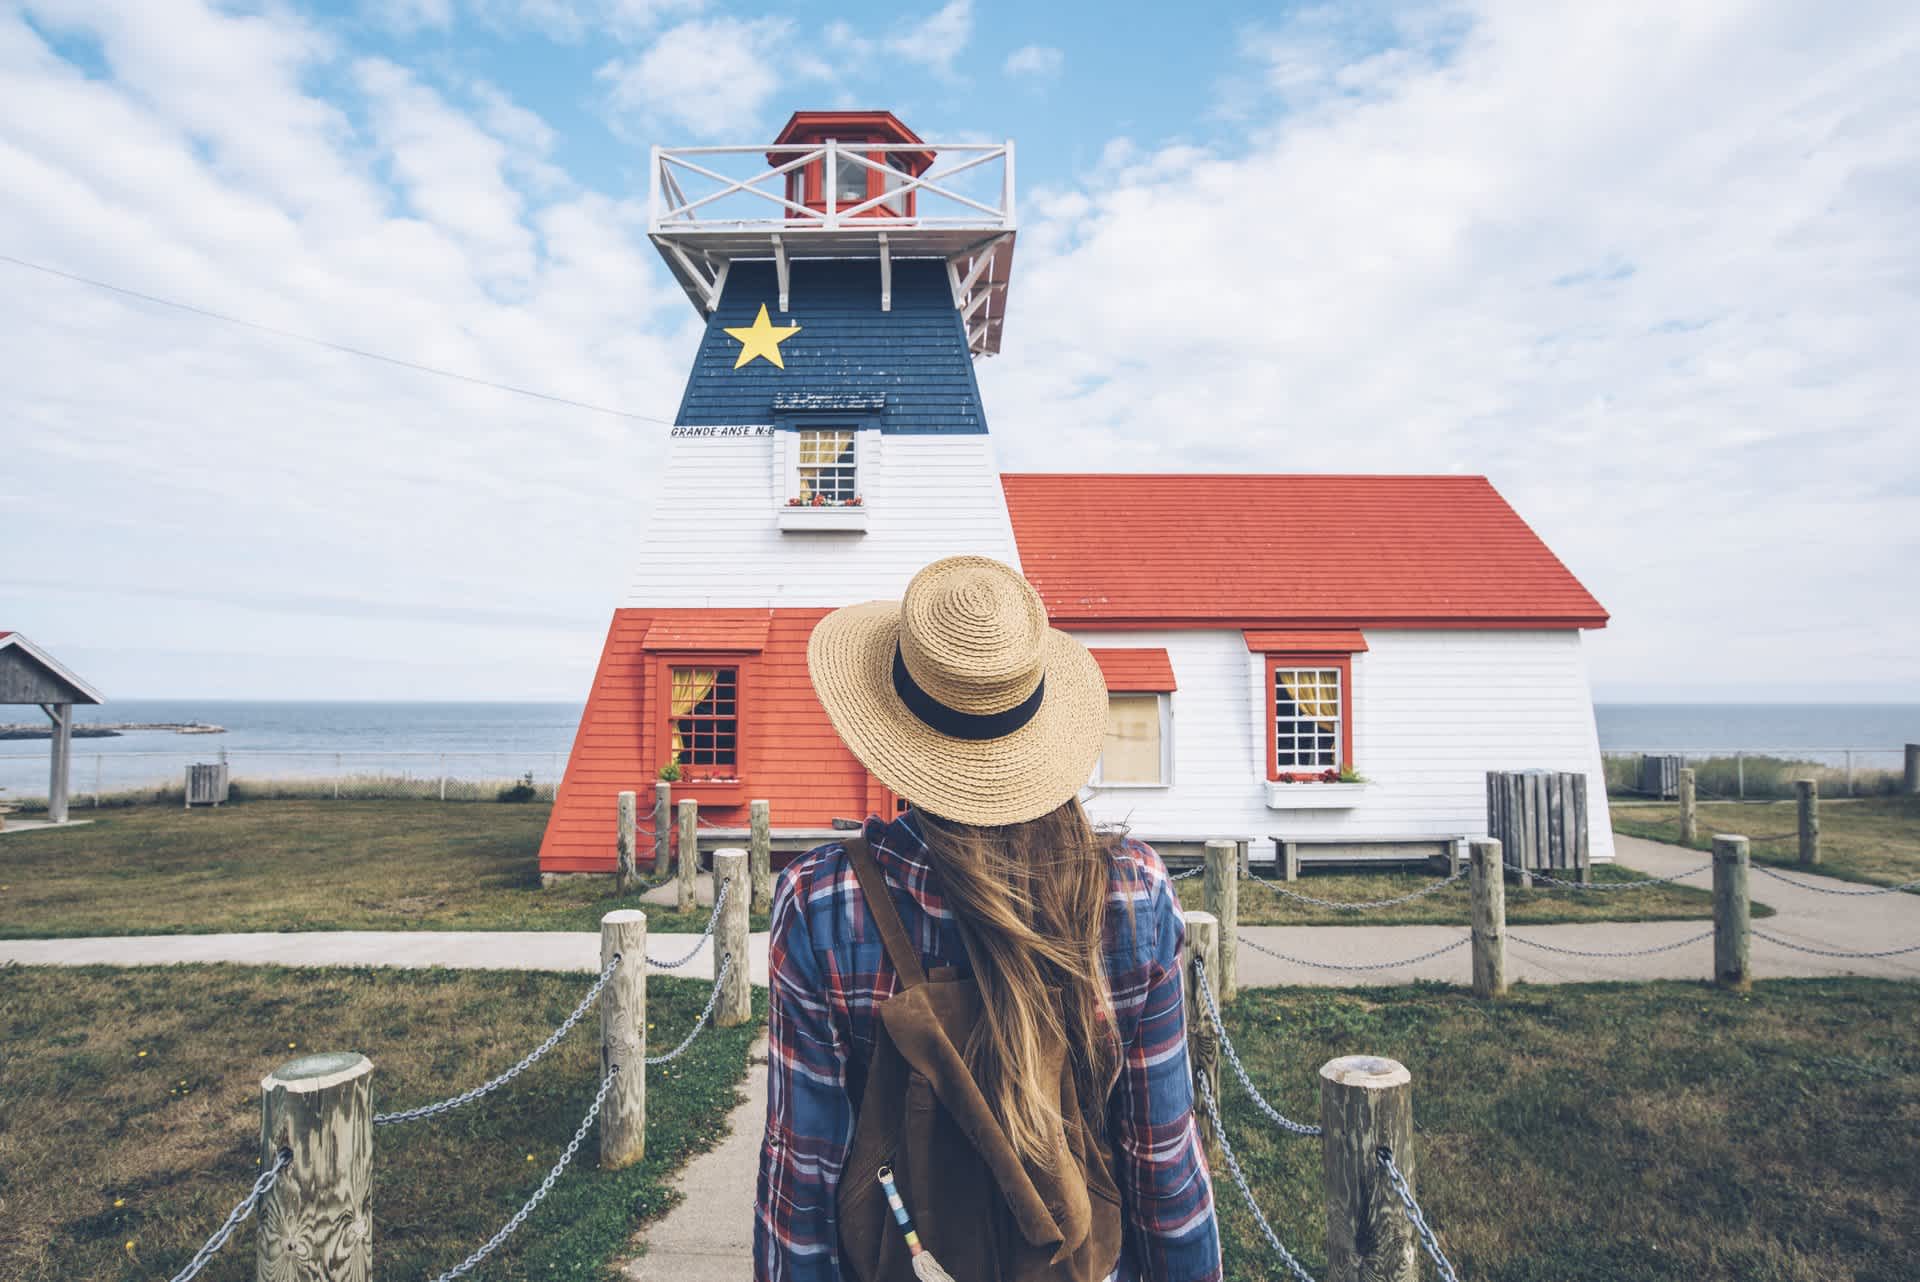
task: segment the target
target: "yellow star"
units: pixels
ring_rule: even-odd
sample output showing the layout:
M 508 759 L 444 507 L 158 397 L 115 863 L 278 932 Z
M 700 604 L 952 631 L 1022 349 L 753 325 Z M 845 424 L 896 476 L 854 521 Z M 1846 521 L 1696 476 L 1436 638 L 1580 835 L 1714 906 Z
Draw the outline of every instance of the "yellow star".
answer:
M 779 344 L 801 330 L 800 325 L 775 326 L 770 323 L 767 306 L 763 303 L 754 324 L 749 327 L 726 327 L 725 332 L 742 343 L 734 368 L 738 369 L 756 358 L 763 357 L 778 368 L 785 369 Z

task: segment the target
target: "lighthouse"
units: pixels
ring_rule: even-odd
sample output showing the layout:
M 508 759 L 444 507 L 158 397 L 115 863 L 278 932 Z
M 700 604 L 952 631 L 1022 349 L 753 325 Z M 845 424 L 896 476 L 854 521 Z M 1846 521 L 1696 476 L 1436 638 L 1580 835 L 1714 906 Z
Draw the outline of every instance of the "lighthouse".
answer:
M 540 855 L 543 874 L 613 871 L 617 793 L 648 792 L 665 766 L 677 798 L 697 800 L 714 846 L 742 840 L 751 799 L 769 801 L 777 851 L 824 841 L 834 820 L 893 813 L 902 804 L 840 744 L 810 687 L 804 654 L 812 626 L 834 607 L 900 595 L 914 571 L 940 557 L 979 553 L 1019 566 L 1040 593 L 1052 624 L 1088 644 L 1108 685 L 1107 741 L 1082 797 L 1095 821 L 1126 825 L 1169 857 L 1197 856 L 1209 839 L 1228 839 L 1287 873 L 1307 864 L 1446 862 L 1487 831 L 1487 772 L 1529 770 L 1587 776 L 1585 814 L 1569 811 L 1556 848 L 1610 859 L 1613 845 L 1582 635 L 1607 623 L 1606 611 L 1484 477 L 1302 474 L 1000 474 L 973 371 L 1003 344 L 1016 233 L 1013 144 L 929 142 L 888 112 L 797 112 L 771 143 L 653 150 L 649 234 L 705 325 L 659 472 L 640 489 L 646 524 L 610 628 Z
M 748 799 L 766 799 L 781 830 L 824 829 L 833 818 L 888 812 L 899 803 L 838 742 L 806 679 L 805 642 L 820 616 L 851 602 L 899 595 L 919 566 L 943 556 L 973 552 L 1019 563 L 973 365 L 1001 348 L 1015 240 L 1014 144 L 929 143 L 887 111 L 795 113 L 771 144 L 653 149 L 648 234 L 705 324 L 659 473 L 641 491 L 646 513 L 630 580 L 614 614 L 540 857 L 543 873 L 604 872 L 613 868 L 617 792 L 649 792 L 662 767 L 675 766 L 674 797 L 699 801 L 701 818 L 721 827 L 745 826 Z

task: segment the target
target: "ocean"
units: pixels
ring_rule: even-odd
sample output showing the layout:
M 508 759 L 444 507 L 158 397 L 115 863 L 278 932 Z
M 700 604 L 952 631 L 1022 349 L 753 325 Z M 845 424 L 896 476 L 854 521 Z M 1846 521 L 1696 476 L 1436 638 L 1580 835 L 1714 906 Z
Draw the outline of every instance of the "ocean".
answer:
M 335 776 L 341 774 L 402 774 L 425 779 L 505 780 L 531 773 L 541 785 L 558 781 L 581 713 L 577 703 L 469 702 L 282 702 L 120 699 L 101 707 L 76 710 L 76 722 L 205 722 L 227 727 L 221 735 L 184 736 L 162 731 L 132 732 L 113 738 L 75 739 L 72 786 L 76 795 L 178 780 L 188 762 L 217 760 L 224 749 L 237 777 Z M 1920 741 L 1920 704 L 1617 704 L 1595 706 L 1601 746 L 1607 751 L 1783 752 L 1840 765 L 1843 750 L 1854 749 L 1856 765 L 1898 769 L 1903 743 Z M 13 797 L 44 796 L 48 771 L 45 740 L 0 740 L 0 785 Z M 38 710 L 22 706 L 0 717 L 25 723 Z

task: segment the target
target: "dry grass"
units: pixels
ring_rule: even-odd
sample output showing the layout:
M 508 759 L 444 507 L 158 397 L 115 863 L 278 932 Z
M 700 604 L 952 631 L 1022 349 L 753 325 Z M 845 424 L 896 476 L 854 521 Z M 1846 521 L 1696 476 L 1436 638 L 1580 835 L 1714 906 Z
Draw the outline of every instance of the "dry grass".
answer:
M 589 976 L 462 971 L 330 970 L 221 967 L 63 970 L 0 967 L 0 1178 L 0 1277 L 23 1282 L 105 1279 L 128 1282 L 171 1276 L 219 1223 L 256 1174 L 260 1078 L 276 1064 L 310 1050 L 359 1049 L 375 1061 L 375 1107 L 386 1109 L 441 1098 L 501 1070 L 541 1040 L 586 991 Z M 375 1142 L 376 1276 L 414 1279 L 443 1271 L 493 1232 L 540 1181 L 582 1118 L 598 1077 L 598 1045 L 590 1031 L 579 1031 L 505 1090 L 442 1119 L 383 1129 Z M 494 1266 L 489 1277 L 599 1277 L 637 1224 L 670 1206 L 667 1178 L 689 1155 L 712 1146 L 744 1072 L 753 1025 L 706 1032 L 682 1060 L 649 1076 L 648 1158 L 627 1172 L 597 1171 L 595 1138 L 508 1248 L 511 1273 Z M 655 1041 L 678 1040 L 706 1000 L 707 983 L 653 977 L 648 986 Z M 229 1282 L 252 1278 L 253 1227 L 248 1224 L 202 1277 Z
M 1637 921 L 1711 918 L 1711 892 L 1692 885 L 1667 884 L 1629 892 L 1599 893 L 1556 889 L 1540 884 L 1528 891 L 1511 881 L 1506 889 L 1507 922 L 1520 925 L 1591 921 Z M 1356 911 L 1324 908 L 1293 901 L 1264 884 L 1241 884 L 1238 899 L 1238 922 L 1244 925 L 1341 925 L 1470 924 L 1470 897 L 1465 878 L 1441 891 L 1391 908 Z M 1308 870 L 1294 883 L 1278 883 L 1301 894 L 1346 902 L 1362 902 L 1396 897 L 1430 885 L 1442 875 L 1429 871 L 1359 872 Z M 1204 908 L 1202 879 L 1195 877 L 1179 882 L 1182 905 L 1190 911 Z M 1595 866 L 1595 882 L 1632 881 L 1646 874 L 1613 866 Z M 1773 909 L 1756 902 L 1752 910 L 1755 916 L 1772 915 Z
M 1894 885 L 1920 878 L 1920 796 L 1822 800 L 1820 807 L 1822 874 L 1863 883 Z M 1798 863 L 1797 804 L 1790 802 L 1702 802 L 1697 806 L 1697 848 L 1709 850 L 1713 833 L 1747 834 L 1753 860 L 1784 866 Z M 1618 833 L 1678 843 L 1678 805 L 1671 803 L 1612 807 L 1613 825 Z
M 635 905 L 613 895 L 611 879 L 579 877 L 542 890 L 536 857 L 550 807 L 543 803 L 513 805 L 391 801 L 257 801 L 191 811 L 150 806 L 109 811 L 85 826 L 0 835 L 0 938 L 160 933 L 364 929 L 409 930 L 595 930 L 604 911 Z M 655 905 L 645 905 L 653 931 L 700 930 L 705 912 L 685 917 Z
M 1317 1121 L 1315 1069 L 1329 1057 L 1359 1052 L 1399 1058 L 1414 1074 L 1420 1199 L 1462 1276 L 1480 1282 L 1826 1282 L 1911 1282 L 1920 1268 L 1920 1042 L 1920 987 L 1862 979 L 1762 982 L 1748 998 L 1683 983 L 1522 988 L 1501 1004 L 1482 1004 L 1452 989 L 1245 990 L 1228 1013 L 1229 1031 L 1263 1093 L 1289 1116 Z M 1279 1235 L 1320 1276 L 1324 1227 L 1317 1141 L 1284 1137 L 1263 1121 L 1230 1076 L 1223 1083 L 1228 1131 Z M 1217 1172 L 1230 1279 L 1282 1277 L 1230 1180 Z

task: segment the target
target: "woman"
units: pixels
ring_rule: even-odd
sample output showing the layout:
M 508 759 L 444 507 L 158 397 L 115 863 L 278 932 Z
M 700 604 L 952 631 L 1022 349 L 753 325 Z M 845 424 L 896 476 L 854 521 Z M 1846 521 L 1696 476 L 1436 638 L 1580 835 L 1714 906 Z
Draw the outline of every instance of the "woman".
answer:
M 808 646 L 812 683 L 840 736 L 862 764 L 913 807 L 889 823 L 869 818 L 861 837 L 817 848 L 783 872 L 771 910 L 769 1104 L 757 1194 L 756 1277 L 768 1282 L 927 1278 L 1112 1279 L 1196 1282 L 1221 1276 L 1211 1188 L 1192 1109 L 1179 961 L 1184 926 L 1161 859 L 1141 842 L 1096 838 L 1077 799 L 1099 754 L 1107 721 L 1105 681 L 1086 648 L 1048 625 L 1040 597 L 1016 570 L 983 557 L 937 561 L 915 576 L 902 601 L 845 607 L 820 622 Z

